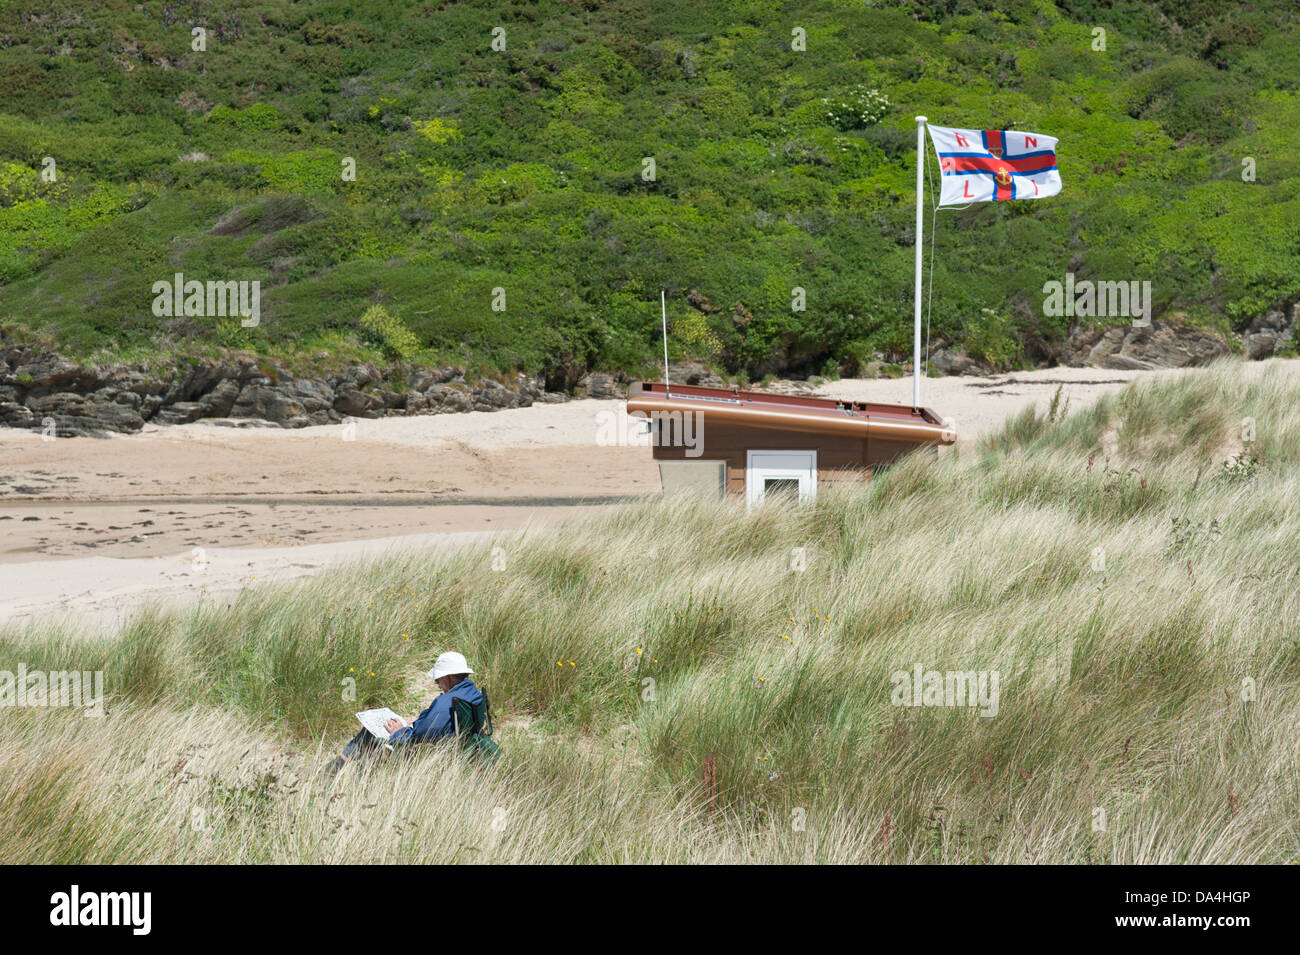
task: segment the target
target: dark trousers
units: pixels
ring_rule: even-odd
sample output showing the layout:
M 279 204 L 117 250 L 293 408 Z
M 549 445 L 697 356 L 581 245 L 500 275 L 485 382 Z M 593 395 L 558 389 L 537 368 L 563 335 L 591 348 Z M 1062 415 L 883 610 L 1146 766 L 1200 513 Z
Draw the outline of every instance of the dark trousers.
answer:
M 366 729 L 363 728 L 359 733 L 350 740 L 343 750 L 344 758 L 350 758 L 371 754 L 382 750 L 383 743 Z

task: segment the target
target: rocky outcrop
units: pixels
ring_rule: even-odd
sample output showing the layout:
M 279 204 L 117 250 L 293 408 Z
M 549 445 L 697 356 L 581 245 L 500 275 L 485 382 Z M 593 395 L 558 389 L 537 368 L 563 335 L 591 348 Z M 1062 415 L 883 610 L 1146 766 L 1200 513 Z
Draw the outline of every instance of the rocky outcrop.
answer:
M 679 383 L 709 387 L 722 387 L 726 385 L 725 380 L 714 372 L 695 362 L 669 362 L 669 380 L 674 383 Z
M 626 389 L 615 376 L 605 373 L 591 373 L 581 378 L 575 389 L 578 394 L 593 398 L 604 399 L 620 397 L 626 393 Z
M 705 314 L 712 314 L 722 311 L 719 307 L 715 306 L 697 289 L 693 288 L 684 293 L 687 301 L 690 305 Z
M 945 376 L 986 376 L 994 373 L 993 367 L 968 355 L 963 347 L 940 346 L 931 352 L 930 363 L 934 370 Z
M 542 379 L 519 375 L 512 387 L 487 379 L 469 383 L 462 367 L 416 368 L 401 364 L 382 369 L 372 364 L 353 364 L 337 373 L 320 377 L 298 377 L 276 362 L 241 356 L 229 359 L 192 359 L 166 370 L 120 365 L 100 367 L 82 366 L 38 345 L 0 343 L 0 425 L 38 430 L 50 427 L 57 436 L 102 436 L 110 432 L 137 432 L 147 423 L 182 424 L 205 418 L 236 424 L 266 424 L 288 428 L 337 423 L 349 418 L 497 410 L 527 406 L 538 400 L 563 401 L 569 396 L 545 392 Z
M 1073 327 L 1062 349 L 1060 360 L 1062 364 L 1074 367 L 1094 366 L 1102 368 L 1147 370 L 1157 368 L 1175 368 L 1202 365 L 1231 352 L 1230 344 L 1212 332 L 1191 326 L 1174 319 L 1155 320 L 1148 326 L 1117 325 L 1103 326 L 1077 325 Z
M 605 399 L 626 397 L 629 383 L 625 376 L 593 371 L 581 378 L 576 384 L 574 391 L 577 396 Z M 699 385 L 709 387 L 724 387 L 728 383 L 715 372 L 696 362 L 684 361 L 669 363 L 670 382 L 677 384 Z M 661 376 L 655 375 L 652 380 L 662 380 Z
M 1289 346 L 1292 342 L 1297 317 L 1300 316 L 1300 302 L 1293 302 L 1286 306 L 1272 309 L 1254 319 L 1242 332 L 1243 351 L 1249 359 L 1265 359 L 1271 357 Z

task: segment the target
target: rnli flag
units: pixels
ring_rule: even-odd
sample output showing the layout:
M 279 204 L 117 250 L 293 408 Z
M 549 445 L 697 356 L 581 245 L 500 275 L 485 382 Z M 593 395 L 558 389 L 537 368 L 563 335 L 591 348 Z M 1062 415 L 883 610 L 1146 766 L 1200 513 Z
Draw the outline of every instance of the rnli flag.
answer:
M 1062 189 L 1056 158 L 1057 138 L 1035 133 L 1003 130 L 974 130 L 928 126 L 942 175 L 940 206 L 964 205 L 973 202 L 1039 198 L 1057 194 Z

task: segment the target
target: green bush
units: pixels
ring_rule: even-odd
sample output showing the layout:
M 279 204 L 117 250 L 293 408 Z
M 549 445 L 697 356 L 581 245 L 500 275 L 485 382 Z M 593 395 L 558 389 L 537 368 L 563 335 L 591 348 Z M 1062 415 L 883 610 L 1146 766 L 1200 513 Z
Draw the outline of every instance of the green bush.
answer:
M 235 109 L 222 105 L 214 106 L 206 117 L 208 122 L 216 124 L 227 124 L 243 131 L 273 130 L 279 128 L 281 121 L 279 112 L 274 105 L 267 103 L 255 103 L 243 109 Z
M 966 324 L 964 344 L 967 353 L 972 357 L 990 364 L 997 368 L 1006 368 L 1020 352 L 1021 348 L 1011 318 L 992 309 L 980 309 L 979 317 Z
M 398 317 L 389 314 L 382 305 L 374 305 L 365 312 L 359 320 L 359 325 L 375 343 L 383 347 L 386 353 L 393 357 L 407 359 L 415 355 L 420 347 L 419 339 L 406 327 Z
M 224 161 L 233 164 L 245 164 L 256 168 L 267 186 L 283 191 L 314 195 L 325 195 L 338 191 L 344 185 L 342 156 L 332 149 L 316 149 L 274 154 L 244 149 L 235 149 L 225 154 Z

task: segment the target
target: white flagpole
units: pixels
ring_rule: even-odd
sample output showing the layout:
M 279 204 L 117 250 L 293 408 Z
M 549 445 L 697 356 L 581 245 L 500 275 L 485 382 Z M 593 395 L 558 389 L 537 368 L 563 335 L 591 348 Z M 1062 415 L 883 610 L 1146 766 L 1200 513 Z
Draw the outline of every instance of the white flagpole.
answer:
M 923 183 L 923 165 L 927 116 L 919 115 L 915 117 L 917 124 L 917 152 L 916 185 L 917 198 L 915 238 L 916 242 L 915 255 L 914 337 L 913 408 L 920 408 L 921 342 L 922 282 Z
M 666 396 L 671 398 L 671 387 L 669 378 L 668 365 L 667 331 L 666 320 L 666 292 L 661 288 L 661 306 L 663 337 L 664 359 L 664 378 L 666 389 Z

